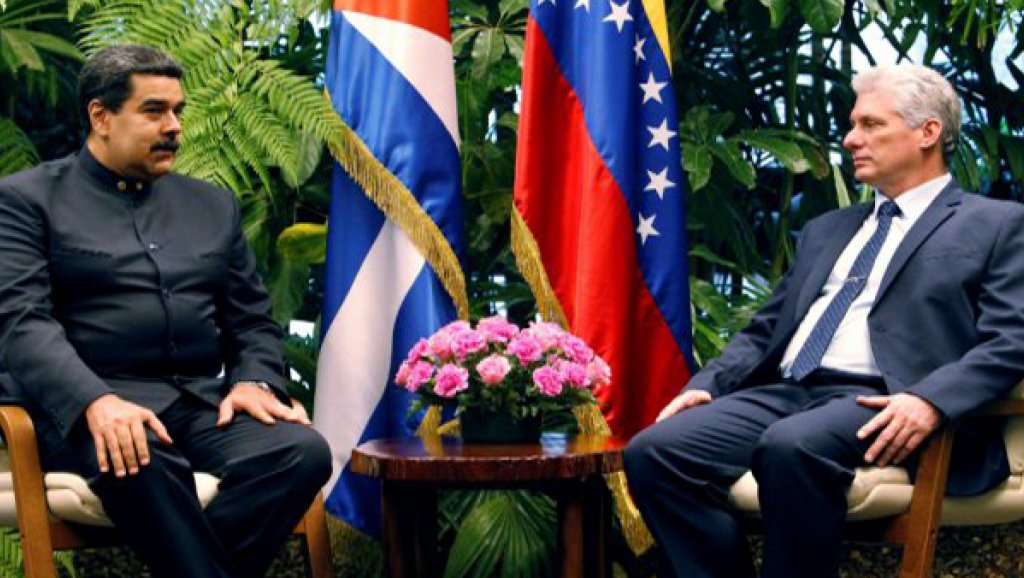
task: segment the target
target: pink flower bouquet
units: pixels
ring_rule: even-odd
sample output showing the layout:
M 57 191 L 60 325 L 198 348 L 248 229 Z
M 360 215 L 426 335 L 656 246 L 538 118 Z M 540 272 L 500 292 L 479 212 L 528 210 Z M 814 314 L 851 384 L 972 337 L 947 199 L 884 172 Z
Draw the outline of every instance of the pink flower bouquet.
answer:
M 553 323 L 534 323 L 523 330 L 499 316 L 480 319 L 475 328 L 465 321 L 456 321 L 442 328 L 429 338 L 420 340 L 411 350 L 397 372 L 395 383 L 420 396 L 416 407 L 435 404 L 457 404 L 460 410 L 475 409 L 520 419 L 539 416 L 546 412 L 594 401 L 593 389 L 607 384 L 610 378 L 610 367 L 582 340 Z

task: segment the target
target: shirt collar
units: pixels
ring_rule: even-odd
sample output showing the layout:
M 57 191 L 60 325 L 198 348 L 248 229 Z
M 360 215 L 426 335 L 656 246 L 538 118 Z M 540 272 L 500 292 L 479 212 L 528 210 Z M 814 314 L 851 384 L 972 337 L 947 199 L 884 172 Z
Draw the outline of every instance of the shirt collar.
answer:
M 78 162 L 85 172 L 110 190 L 132 197 L 144 195 L 150 191 L 151 184 L 142 180 L 122 176 L 101 164 L 92 154 L 87 144 L 83 146 L 78 155 Z
M 906 191 L 893 200 L 900 209 L 900 214 L 897 218 L 906 219 L 910 223 L 915 222 L 953 178 L 948 172 L 942 175 Z M 873 214 L 877 215 L 878 209 L 881 204 L 890 199 L 876 189 L 874 210 Z

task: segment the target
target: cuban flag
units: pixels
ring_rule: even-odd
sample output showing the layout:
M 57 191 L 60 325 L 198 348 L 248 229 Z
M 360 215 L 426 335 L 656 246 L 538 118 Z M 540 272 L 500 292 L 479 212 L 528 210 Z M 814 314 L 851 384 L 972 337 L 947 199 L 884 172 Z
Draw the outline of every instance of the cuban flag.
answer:
M 692 356 L 685 211 L 686 183 L 681 164 L 677 113 L 663 0 L 531 0 L 525 45 L 522 112 L 519 127 L 513 220 L 513 249 L 545 315 L 559 320 L 594 347 L 612 366 L 612 384 L 597 395 L 606 419 L 615 435 L 630 436 L 654 421 L 658 413 L 681 389 L 691 375 Z
M 350 473 L 348 465 L 351 449 L 367 439 L 413 434 L 416 425 L 408 418 L 408 393 L 393 384 L 393 375 L 413 344 L 468 310 L 460 258 L 464 235 L 460 185 L 460 168 L 453 61 L 446 0 L 334 0 L 326 77 L 329 96 L 335 110 L 352 132 L 346 142 L 330 144 L 336 159 L 328 229 L 322 333 L 314 409 L 314 424 L 331 445 L 335 470 L 325 489 L 327 510 L 368 535 L 380 536 L 379 482 Z

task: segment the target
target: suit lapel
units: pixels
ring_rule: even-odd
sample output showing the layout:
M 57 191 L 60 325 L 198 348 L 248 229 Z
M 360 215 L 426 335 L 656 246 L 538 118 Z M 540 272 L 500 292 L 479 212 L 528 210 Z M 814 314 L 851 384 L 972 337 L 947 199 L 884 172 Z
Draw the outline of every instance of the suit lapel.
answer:
M 911 257 L 919 247 L 933 232 L 939 226 L 954 213 L 961 201 L 962 191 L 955 181 L 951 181 L 929 206 L 909 231 L 896 250 L 882 278 L 872 309 L 880 302 L 887 290 Z

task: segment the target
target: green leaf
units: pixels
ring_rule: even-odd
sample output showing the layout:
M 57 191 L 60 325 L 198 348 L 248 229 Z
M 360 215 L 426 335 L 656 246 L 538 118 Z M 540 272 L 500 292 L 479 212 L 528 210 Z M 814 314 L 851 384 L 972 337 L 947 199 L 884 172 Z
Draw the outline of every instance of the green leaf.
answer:
M 44 67 L 42 59 L 38 52 L 26 36 L 26 31 L 17 29 L 0 29 L 0 51 L 5 52 L 11 68 L 15 70 L 23 66 L 31 70 L 40 71 Z
M 791 171 L 798 174 L 803 173 L 811 168 L 811 163 L 806 159 L 800 146 L 792 141 L 794 135 L 789 131 L 785 131 L 773 129 L 757 129 L 742 132 L 736 137 L 750 146 L 767 151 Z
M 514 15 L 519 12 L 529 9 L 529 0 L 501 0 L 499 3 L 499 11 L 502 17 L 508 17 Z
M 326 246 L 327 226 L 322 224 L 304 223 L 296 223 L 283 231 L 278 238 L 277 245 L 279 253 L 287 260 L 303 263 L 311 263 L 318 264 L 324 262 L 326 254 Z
M 524 491 L 491 492 L 487 499 L 480 502 L 462 520 L 452 546 L 444 576 L 448 578 L 456 578 L 499 575 L 503 577 L 518 578 L 544 577 L 552 574 L 551 562 L 555 557 L 555 541 L 546 538 L 554 533 L 556 517 L 553 501 L 542 493 Z
M 691 191 L 696 192 L 705 186 L 710 179 L 713 162 L 712 154 L 709 147 L 705 145 L 687 145 L 683 142 L 683 164 L 688 176 Z
M 841 171 L 836 167 L 832 166 L 833 181 L 836 191 L 837 203 L 839 207 L 847 207 L 851 205 L 851 201 L 847 187 Z
M 777 30 L 784 22 L 789 12 L 790 6 L 789 0 L 760 0 L 762 4 L 768 8 L 770 16 L 770 27 Z
M 756 172 L 754 166 L 744 158 L 742 152 L 736 143 L 727 141 L 726 143 L 715 143 L 710 146 L 710 150 L 714 156 L 720 160 L 726 167 L 732 176 L 749 189 L 755 188 L 756 180 Z
M 320 162 L 324 148 L 323 141 L 316 135 L 299 130 L 293 145 L 296 152 L 297 165 L 295 174 L 281 173 L 287 185 L 294 188 L 300 188 L 313 174 Z
M 33 143 L 14 122 L 4 117 L 0 117 L 0 177 L 32 167 L 39 163 L 39 155 Z
M 729 269 L 735 269 L 737 265 L 733 262 L 723 258 L 716 254 L 709 248 L 706 245 L 700 244 L 691 248 L 689 252 L 689 256 L 702 259 L 710 263 L 713 263 Z
M 712 10 L 720 13 L 725 11 L 725 5 L 728 0 L 707 0 L 708 7 Z
M 309 264 L 281 259 L 272 266 L 267 281 L 267 288 L 271 298 L 274 318 L 282 326 L 288 323 L 301 306 L 306 292 L 309 286 Z
M 491 69 L 501 58 L 505 51 L 505 47 L 501 31 L 494 29 L 485 29 L 477 36 L 473 46 L 472 54 L 473 62 L 473 76 L 478 80 L 483 80 L 487 78 Z
M 828 34 L 838 25 L 842 16 L 844 7 L 844 0 L 799 0 L 799 7 L 802 14 L 808 23 L 814 31 L 819 34 Z

